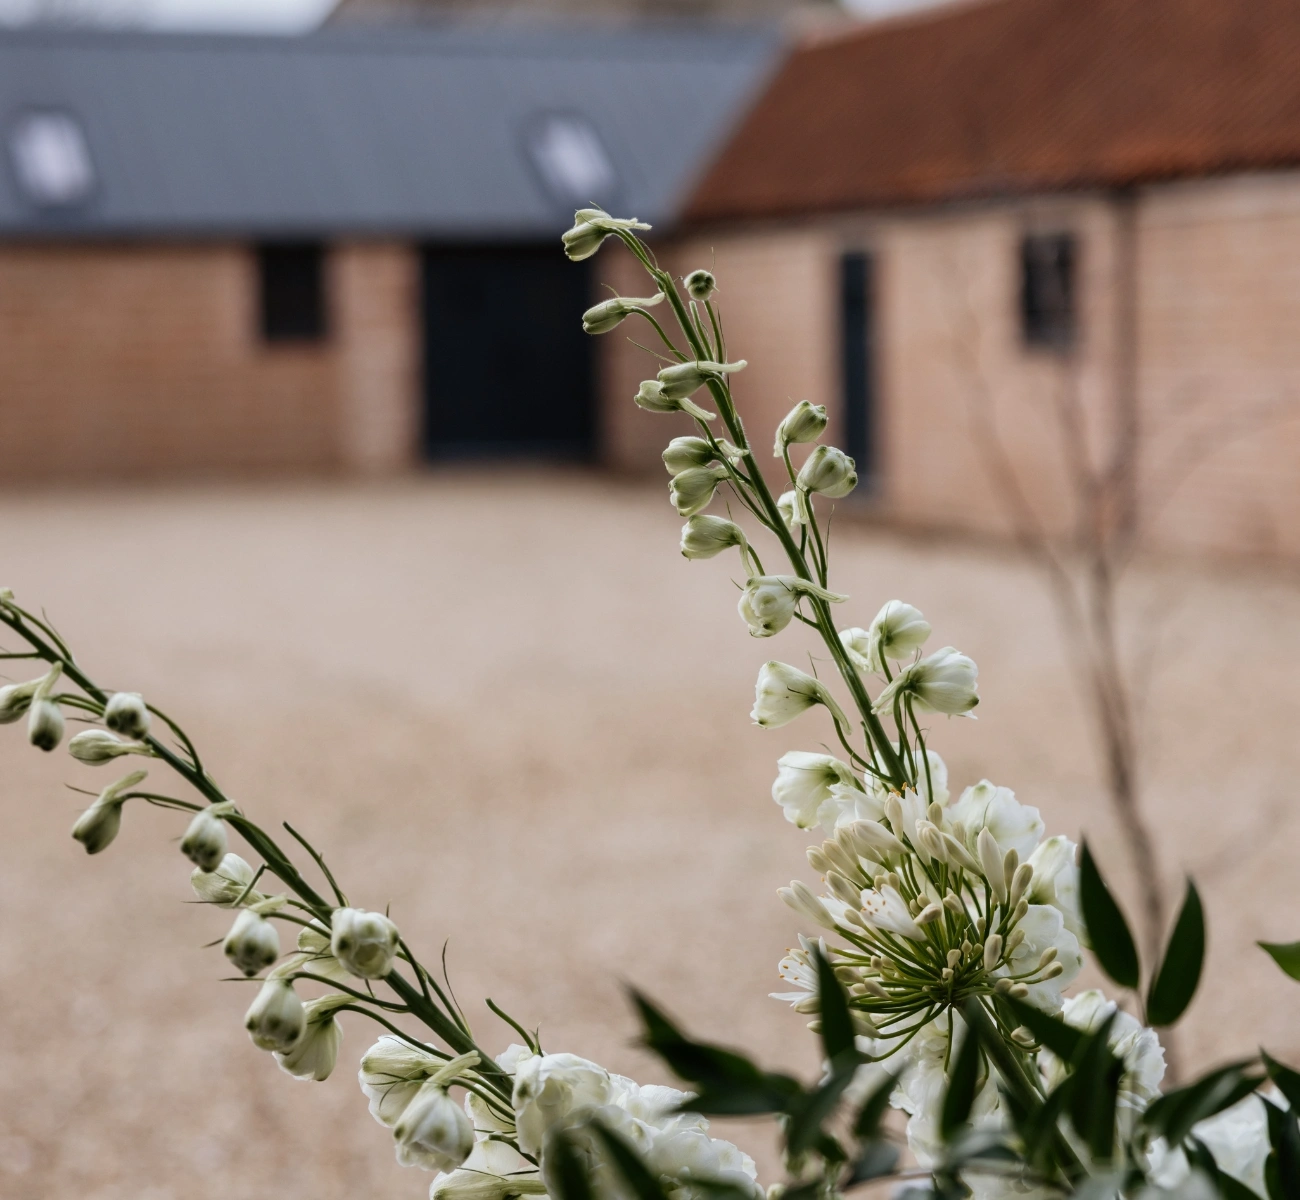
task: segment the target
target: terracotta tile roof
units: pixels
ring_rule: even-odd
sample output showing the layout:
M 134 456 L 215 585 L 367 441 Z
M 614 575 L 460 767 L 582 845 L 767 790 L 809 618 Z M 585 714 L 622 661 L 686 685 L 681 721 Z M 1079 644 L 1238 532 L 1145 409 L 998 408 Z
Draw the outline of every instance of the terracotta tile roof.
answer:
M 935 201 L 1034 190 L 1119 186 L 1147 181 L 1300 163 L 1300 2 L 1296 0 L 994 0 L 862 30 L 795 50 L 700 184 L 686 212 L 693 221 L 729 220 Z

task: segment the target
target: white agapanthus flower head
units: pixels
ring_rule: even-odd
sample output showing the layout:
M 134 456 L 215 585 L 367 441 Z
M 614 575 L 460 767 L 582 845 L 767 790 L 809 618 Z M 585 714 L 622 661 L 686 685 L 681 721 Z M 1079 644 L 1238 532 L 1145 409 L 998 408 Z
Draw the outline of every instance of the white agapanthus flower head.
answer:
M 874 706 L 876 713 L 892 712 L 896 701 L 910 701 L 923 709 L 951 716 L 972 716 L 972 710 L 978 705 L 977 682 L 978 671 L 975 662 L 952 647 L 945 647 L 906 667 L 880 692 Z
M 861 794 L 861 789 L 849 765 L 828 754 L 802 751 L 789 751 L 778 760 L 778 773 L 772 787 L 772 799 L 782 807 L 787 820 L 801 830 L 829 822 L 832 832 L 847 802 L 832 792 L 837 788 Z

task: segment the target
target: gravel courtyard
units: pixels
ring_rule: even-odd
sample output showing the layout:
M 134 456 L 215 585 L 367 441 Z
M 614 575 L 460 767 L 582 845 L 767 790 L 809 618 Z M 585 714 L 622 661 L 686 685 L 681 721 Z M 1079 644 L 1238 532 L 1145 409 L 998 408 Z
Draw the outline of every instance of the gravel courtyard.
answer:
M 501 484 L 469 469 L 397 484 L 154 488 L 0 496 L 0 582 L 50 614 L 94 677 L 144 694 L 182 720 L 231 794 L 269 829 L 286 820 L 313 836 L 357 904 L 390 910 L 406 936 L 432 959 L 446 939 L 452 979 L 484 1043 L 503 1047 L 511 1038 L 480 1002 L 488 995 L 563 1048 L 648 1079 L 664 1077 L 636 1048 L 622 984 L 635 981 L 703 1034 L 757 1048 L 771 1062 L 809 1073 L 817 1056 L 800 1017 L 765 996 L 797 925 L 774 891 L 806 868 L 805 844 L 768 797 L 776 757 L 789 748 L 817 749 L 828 731 L 816 715 L 773 733 L 749 723 L 754 673 L 772 655 L 802 665 L 811 646 L 797 627 L 771 642 L 751 642 L 735 612 L 735 561 L 684 562 L 662 484 L 534 472 Z M 110 775 L 29 749 L 18 726 L 0 729 L 0 1194 L 18 1200 L 349 1200 L 425 1196 L 429 1177 L 395 1165 L 388 1134 L 368 1118 L 354 1068 L 374 1031 L 349 1017 L 339 1069 L 325 1085 L 304 1085 L 279 1072 L 241 1029 L 251 988 L 233 982 L 217 948 L 227 916 L 191 905 L 177 815 L 128 806 L 123 834 L 108 853 L 89 860 L 67 833 L 84 800 L 62 785 L 99 789 Z M 1293 799 L 1300 766 L 1300 575 L 1259 570 L 1147 565 L 1133 577 L 1128 606 L 1152 631 L 1143 640 L 1145 784 L 1175 889 L 1184 870 L 1200 881 L 1211 922 L 1210 975 L 1182 1036 L 1184 1060 L 1198 1065 L 1264 1044 L 1283 1057 L 1300 1058 L 1300 993 L 1252 943 L 1300 938 L 1300 819 Z M 987 774 L 1042 810 L 1050 831 L 1089 834 L 1118 883 L 1131 871 L 1096 783 L 1090 737 L 1036 573 L 1000 549 L 908 540 L 842 524 L 834 536 L 844 624 L 867 624 L 884 599 L 904 597 L 982 668 L 979 720 L 938 723 L 932 745 L 947 757 L 955 792 Z M 757 1127 L 734 1134 L 761 1152 L 769 1134 Z

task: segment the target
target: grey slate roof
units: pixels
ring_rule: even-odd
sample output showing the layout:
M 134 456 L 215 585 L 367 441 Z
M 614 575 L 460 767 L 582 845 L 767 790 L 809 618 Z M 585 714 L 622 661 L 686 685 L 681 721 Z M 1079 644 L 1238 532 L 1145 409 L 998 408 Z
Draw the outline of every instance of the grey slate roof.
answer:
M 523 148 L 528 124 L 549 113 L 582 113 L 595 128 L 620 181 L 608 201 L 645 220 L 669 224 L 696 179 L 777 62 L 780 38 L 771 30 L 625 29 L 584 31 L 507 27 L 490 29 L 329 30 L 304 38 L 220 37 L 41 31 L 0 34 L 0 237 L 389 234 L 470 239 L 548 237 L 564 226 L 573 206 L 550 194 Z M 98 184 L 88 201 L 66 211 L 42 211 L 19 188 L 9 139 L 26 112 L 51 109 L 73 114 L 85 131 Z

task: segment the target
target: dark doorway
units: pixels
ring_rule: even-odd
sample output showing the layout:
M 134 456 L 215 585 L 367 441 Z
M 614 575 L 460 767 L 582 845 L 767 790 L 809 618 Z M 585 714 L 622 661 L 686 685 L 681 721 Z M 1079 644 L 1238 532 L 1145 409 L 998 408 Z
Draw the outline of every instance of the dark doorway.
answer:
M 582 459 L 592 457 L 595 444 L 592 337 L 582 332 L 581 315 L 590 302 L 588 264 L 568 262 L 557 242 L 536 247 L 426 247 L 423 252 L 425 447 L 429 458 L 479 457 L 494 454 Z
M 876 467 L 876 412 L 874 346 L 874 263 L 870 254 L 859 250 L 842 254 L 840 265 L 840 292 L 842 396 L 846 451 L 855 461 L 859 480 L 870 486 Z

